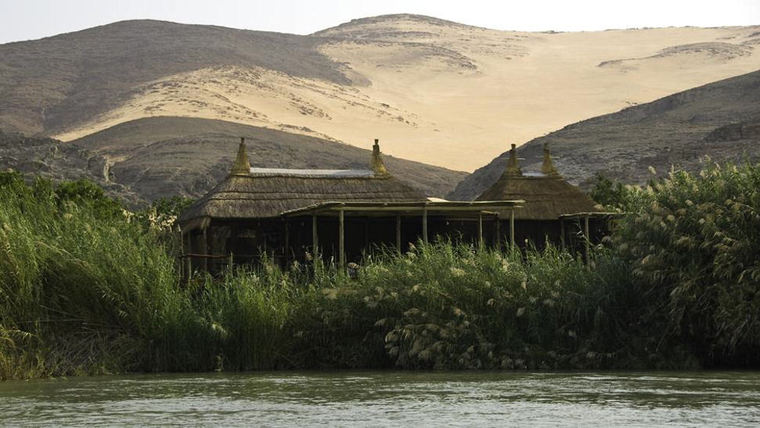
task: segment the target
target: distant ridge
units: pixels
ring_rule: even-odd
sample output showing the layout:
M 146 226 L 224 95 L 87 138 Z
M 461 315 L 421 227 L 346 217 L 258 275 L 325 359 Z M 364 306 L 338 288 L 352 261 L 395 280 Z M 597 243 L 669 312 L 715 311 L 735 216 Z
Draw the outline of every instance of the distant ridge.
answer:
M 336 26 L 332 27 L 312 33 L 313 36 L 330 36 L 339 33 L 343 33 L 348 30 L 373 24 L 393 22 L 401 20 L 417 22 L 429 25 L 478 29 L 483 27 L 479 27 L 463 24 L 430 16 L 416 14 L 401 13 L 397 14 L 390 14 L 354 19 Z

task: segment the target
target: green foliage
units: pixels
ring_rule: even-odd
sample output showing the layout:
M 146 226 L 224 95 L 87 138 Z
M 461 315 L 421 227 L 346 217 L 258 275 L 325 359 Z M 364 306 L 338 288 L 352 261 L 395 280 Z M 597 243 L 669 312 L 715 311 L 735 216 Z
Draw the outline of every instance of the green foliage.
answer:
M 89 207 L 95 215 L 105 218 L 114 217 L 119 217 L 123 215 L 124 208 L 120 202 L 111 198 L 106 196 L 102 188 L 92 181 L 83 179 L 75 181 L 66 181 L 59 183 L 55 189 L 55 195 L 61 204 L 71 202 L 77 205 Z
M 0 172 L 0 187 L 7 188 L 11 188 L 17 191 L 25 187 L 23 177 L 20 172 L 12 170 L 7 170 L 9 171 Z
M 594 183 L 589 195 L 595 202 L 604 206 L 606 210 L 621 212 L 628 212 L 636 207 L 641 196 L 640 188 L 635 186 L 627 185 L 617 181 L 613 181 L 598 173 L 595 176 Z
M 180 295 L 173 263 L 155 234 L 136 223 L 127 221 L 116 204 L 84 183 L 64 183 L 55 189 L 49 181 L 38 180 L 31 186 L 0 186 L 0 329 L 5 336 L 6 352 L 2 356 L 37 367 L 33 372 L 49 374 L 71 374 L 84 367 L 94 371 L 107 371 L 130 366 L 130 357 L 164 336 L 187 299 Z M 34 337 L 21 347 L 14 336 Z
M 176 218 L 187 208 L 194 202 L 194 199 L 179 196 L 175 196 L 170 198 L 160 198 L 154 201 L 151 205 L 151 210 L 156 212 L 156 215 Z
M 84 181 L 57 185 L 41 179 L 27 186 L 17 173 L 0 173 L 0 378 L 139 371 L 251 370 L 285 368 L 524 369 L 643 368 L 691 368 L 702 364 L 756 365 L 760 339 L 760 260 L 760 166 L 710 166 L 698 176 L 677 172 L 642 189 L 600 180 L 599 190 L 607 204 L 630 213 L 619 221 L 612 249 L 596 248 L 590 267 L 557 248 L 506 253 L 444 242 L 419 246 L 402 255 L 388 249 L 367 257 L 356 279 L 318 260 L 308 267 L 296 263 L 284 270 L 265 260 L 260 266 L 231 270 L 218 278 L 201 275 L 182 283 L 175 267 L 178 242 L 173 219 L 187 200 L 159 201 L 145 211 L 132 214 Z
M 370 367 L 427 368 L 579 368 L 608 366 L 616 355 L 618 335 L 609 341 L 593 332 L 603 329 L 614 330 L 620 326 L 606 324 L 605 300 L 617 300 L 604 293 L 604 281 L 569 254 L 550 249 L 542 253 L 530 252 L 526 259 L 518 252 L 506 255 L 497 251 L 441 243 L 432 245 L 419 244 L 419 248 L 402 255 L 388 251 L 368 260 L 355 280 L 331 268 L 318 265 L 313 274 L 294 266 L 285 272 L 269 264 L 254 271 L 238 271 L 218 284 L 209 284 L 202 306 L 210 311 L 206 317 L 220 335 L 217 339 L 225 369 L 286 367 L 307 368 L 366 368 Z M 241 352 L 260 353 L 242 365 Z M 615 284 L 625 284 L 626 274 L 614 277 Z M 606 258 L 600 257 L 600 265 L 607 265 Z
M 652 331 L 662 331 L 660 341 L 676 341 L 691 345 L 707 364 L 738 364 L 745 356 L 756 355 L 760 347 L 760 220 L 760 165 L 715 165 L 710 165 L 697 176 L 681 171 L 673 172 L 666 178 L 638 192 L 638 202 L 630 210 L 633 214 L 621 222 L 615 235 L 618 252 L 633 268 L 641 294 L 647 298 L 644 315 L 652 324 Z

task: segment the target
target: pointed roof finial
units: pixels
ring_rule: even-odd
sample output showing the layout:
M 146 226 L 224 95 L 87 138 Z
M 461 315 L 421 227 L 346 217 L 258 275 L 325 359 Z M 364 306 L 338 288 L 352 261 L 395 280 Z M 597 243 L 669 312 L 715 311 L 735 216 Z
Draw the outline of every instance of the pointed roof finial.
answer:
M 542 173 L 548 176 L 560 176 L 554 165 L 552 160 L 550 151 L 548 143 L 543 143 L 543 162 L 541 170 Z
M 522 173 L 519 167 L 516 155 L 516 145 L 511 143 L 511 148 L 509 154 L 509 158 L 507 163 L 506 174 L 511 175 L 521 176 Z
M 251 166 L 247 155 L 245 143 L 245 138 L 241 137 L 238 151 L 237 156 L 234 162 L 231 170 L 229 175 L 249 175 L 250 173 Z
M 379 140 L 375 138 L 374 142 L 371 160 L 370 165 L 371 170 L 373 171 L 375 175 L 379 175 L 384 176 L 389 174 L 383 162 L 379 146 Z

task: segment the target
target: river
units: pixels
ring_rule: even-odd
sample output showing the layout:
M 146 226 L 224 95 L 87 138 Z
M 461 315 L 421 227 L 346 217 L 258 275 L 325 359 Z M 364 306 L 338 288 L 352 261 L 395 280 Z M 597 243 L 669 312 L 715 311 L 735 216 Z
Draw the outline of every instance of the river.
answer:
M 87 424 L 112 425 L 301 426 L 323 425 L 336 426 L 432 426 L 451 425 L 474 426 L 532 425 L 547 426 L 563 425 L 630 426 L 671 425 L 747 426 L 760 424 L 760 372 L 604 372 L 582 373 L 466 372 L 347 372 L 277 372 L 230 374 L 139 375 L 0 382 L 0 424 L 7 426 L 31 425 L 79 426 Z

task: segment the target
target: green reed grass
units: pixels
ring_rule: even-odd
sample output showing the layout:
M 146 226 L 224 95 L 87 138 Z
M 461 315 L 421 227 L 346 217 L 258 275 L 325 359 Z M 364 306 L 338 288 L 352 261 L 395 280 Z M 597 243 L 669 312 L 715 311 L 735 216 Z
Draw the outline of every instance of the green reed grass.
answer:
M 595 248 L 591 266 L 554 247 L 506 252 L 441 241 L 434 244 L 418 243 L 403 255 L 384 248 L 366 256 L 356 279 L 330 264 L 291 265 L 284 269 L 266 261 L 259 266 L 233 269 L 218 277 L 196 275 L 188 284 L 181 281 L 176 266 L 176 236 L 165 216 L 155 210 L 132 215 L 86 182 L 54 184 L 40 180 L 28 186 L 17 175 L 0 174 L 0 379 L 138 371 L 228 371 L 293 368 L 508 369 L 682 368 L 728 362 L 736 366 L 750 365 L 758 343 L 758 259 L 760 236 L 760 167 L 748 166 L 710 167 L 700 177 L 678 172 L 645 188 L 615 186 L 630 214 L 619 223 L 609 248 Z
M 760 165 L 709 164 L 698 174 L 676 171 L 644 188 L 629 190 L 637 202 L 629 205 L 633 214 L 621 223 L 614 237 L 619 256 L 632 266 L 640 294 L 648 299 L 642 307 L 654 328 L 660 341 L 675 341 L 686 345 L 708 365 L 743 365 L 760 363 L 760 267 Z

